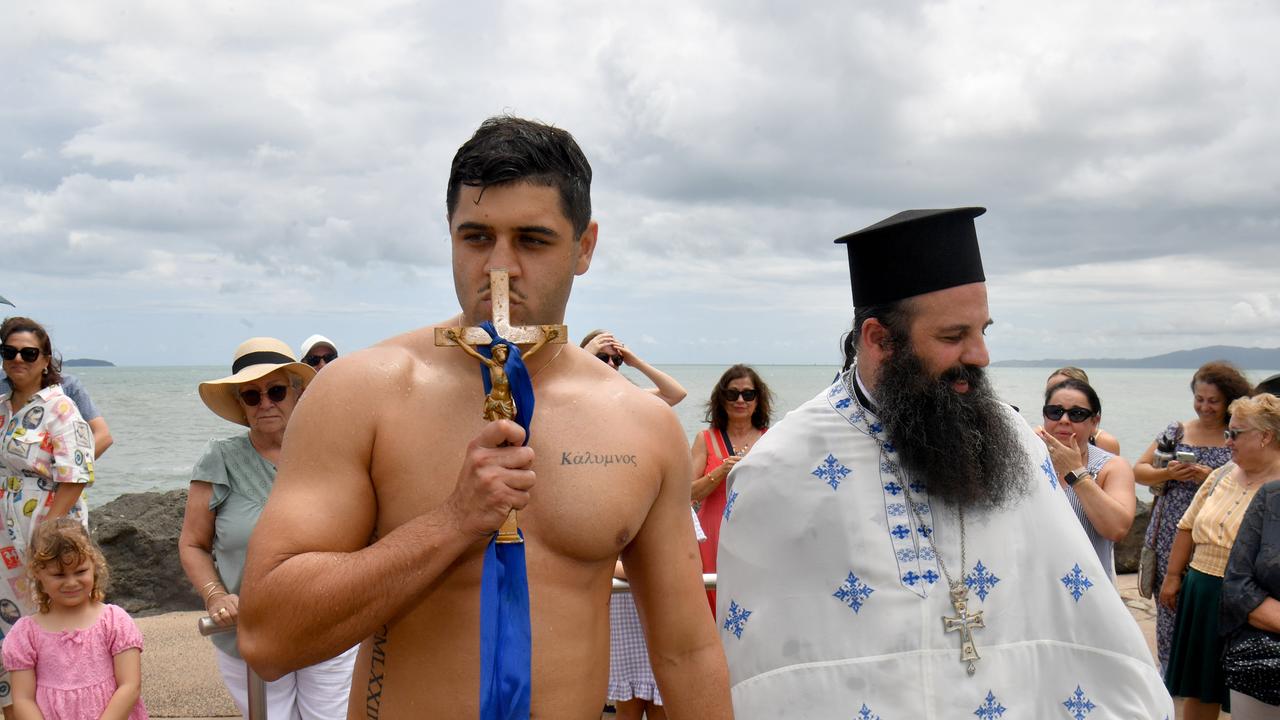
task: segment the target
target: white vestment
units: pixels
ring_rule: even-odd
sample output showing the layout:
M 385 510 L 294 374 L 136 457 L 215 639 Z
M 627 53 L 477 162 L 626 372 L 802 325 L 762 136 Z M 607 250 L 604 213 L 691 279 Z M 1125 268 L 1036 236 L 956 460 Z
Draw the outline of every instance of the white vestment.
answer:
M 1028 454 L 1028 491 L 1012 508 L 965 513 L 968 612 L 981 611 L 985 626 L 972 629 L 972 639 L 980 656 L 972 677 L 961 660 L 961 633 L 944 629 L 944 617 L 956 617 L 929 535 L 953 577 L 960 573 L 960 526 L 954 506 L 932 505 L 923 485 L 909 482 L 877 418 L 837 382 L 770 429 L 733 470 L 719 547 L 717 616 L 729 666 L 734 708 L 738 720 L 787 718 L 857 720 L 934 720 L 943 718 L 1121 720 L 1173 718 L 1173 706 L 1139 628 L 1104 571 L 1061 490 L 1043 444 L 1012 408 L 1006 408 Z M 916 508 L 907 507 L 907 489 Z

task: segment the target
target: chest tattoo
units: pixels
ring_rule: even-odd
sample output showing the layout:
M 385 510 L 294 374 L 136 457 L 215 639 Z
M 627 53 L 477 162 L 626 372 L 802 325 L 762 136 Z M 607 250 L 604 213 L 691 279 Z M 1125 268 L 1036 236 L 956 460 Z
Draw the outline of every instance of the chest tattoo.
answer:
M 562 451 L 561 466 L 574 465 L 597 465 L 601 466 L 618 465 L 628 465 L 634 467 L 638 466 L 636 454 L 614 453 L 604 453 L 588 451 Z

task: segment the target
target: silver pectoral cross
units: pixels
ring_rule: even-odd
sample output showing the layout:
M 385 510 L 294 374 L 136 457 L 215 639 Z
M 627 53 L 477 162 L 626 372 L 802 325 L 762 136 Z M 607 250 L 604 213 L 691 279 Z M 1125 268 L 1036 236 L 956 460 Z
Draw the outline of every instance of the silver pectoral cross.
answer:
M 976 671 L 975 661 L 981 659 L 973 639 L 972 630 L 976 628 L 984 628 L 983 611 L 977 611 L 971 614 L 967 609 L 967 600 L 968 588 L 962 584 L 956 583 L 950 589 L 951 602 L 956 613 L 955 617 L 943 616 L 944 632 L 959 632 L 961 640 L 961 662 L 968 662 L 967 673 L 972 676 Z

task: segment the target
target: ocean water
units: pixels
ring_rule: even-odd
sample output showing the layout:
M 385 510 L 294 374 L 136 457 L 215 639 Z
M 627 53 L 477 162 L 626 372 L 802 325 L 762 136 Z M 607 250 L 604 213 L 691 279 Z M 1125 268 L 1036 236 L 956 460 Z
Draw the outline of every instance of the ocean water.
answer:
M 227 437 L 243 429 L 216 416 L 205 407 L 197 393 L 198 382 L 225 375 L 224 367 L 120 367 L 116 368 L 77 368 L 70 370 L 80 378 L 110 425 L 115 444 L 97 464 L 97 481 L 87 495 L 90 506 L 100 505 L 123 493 L 181 488 L 189 482 L 191 468 L 209 439 Z M 1188 382 L 1193 370 L 1096 369 L 1089 375 L 1103 402 L 1102 427 L 1118 437 L 1124 458 L 1135 461 L 1170 420 L 1193 418 Z M 774 422 L 827 387 L 838 369 L 834 366 L 758 365 L 756 369 L 775 394 Z M 704 425 L 705 404 L 725 365 L 672 364 L 659 366 L 682 383 L 690 396 L 675 409 L 690 440 Z M 1039 409 L 1043 404 L 1043 385 L 1050 368 L 993 368 L 989 371 L 1000 397 L 1020 408 L 1023 416 L 1032 425 L 1040 424 Z M 648 382 L 631 368 L 623 368 L 623 373 L 645 388 Z M 1248 371 L 1249 380 L 1256 382 L 1277 372 L 1273 371 Z

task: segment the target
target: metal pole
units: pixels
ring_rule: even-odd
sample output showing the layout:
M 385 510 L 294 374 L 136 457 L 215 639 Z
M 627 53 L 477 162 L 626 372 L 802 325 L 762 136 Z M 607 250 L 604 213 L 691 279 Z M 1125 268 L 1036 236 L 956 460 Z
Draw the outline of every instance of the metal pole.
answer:
M 248 716 L 246 720 L 267 720 L 264 680 L 246 663 L 247 673 L 247 696 Z M 201 617 L 198 621 L 198 631 L 203 637 L 233 631 L 238 627 L 234 624 L 228 625 L 219 625 L 209 617 Z

